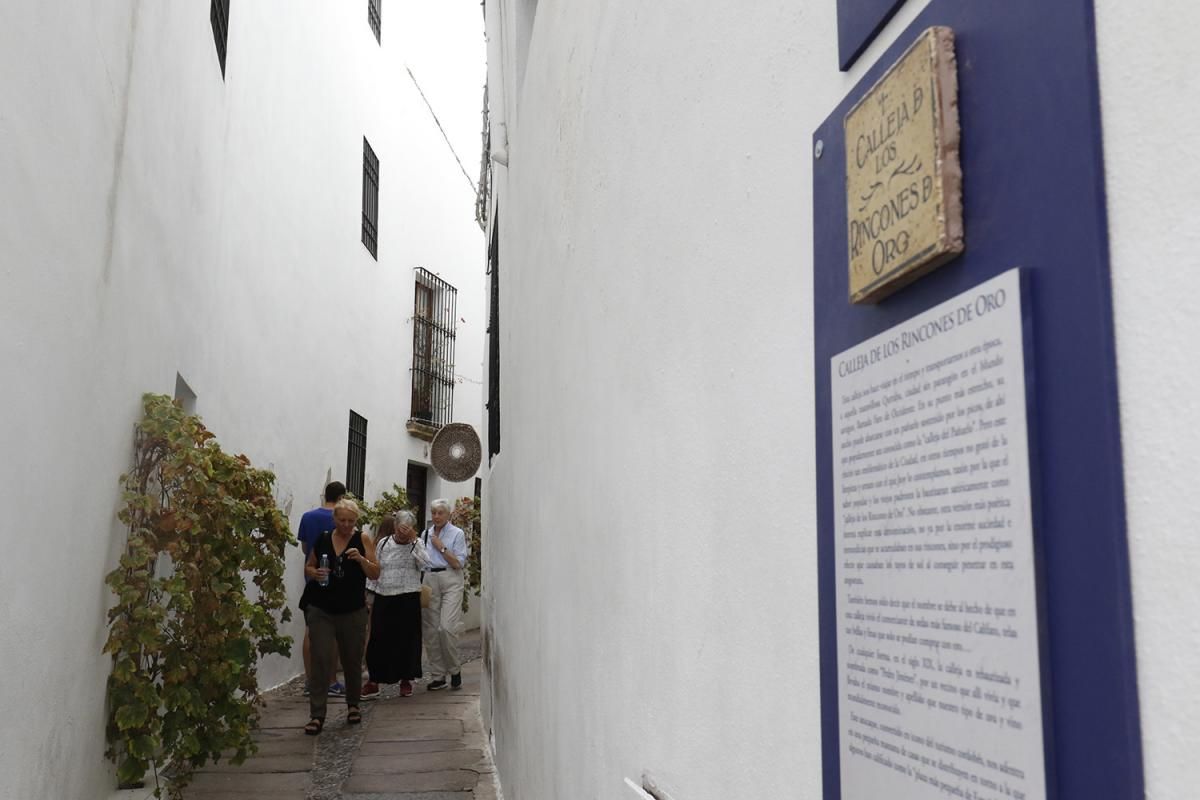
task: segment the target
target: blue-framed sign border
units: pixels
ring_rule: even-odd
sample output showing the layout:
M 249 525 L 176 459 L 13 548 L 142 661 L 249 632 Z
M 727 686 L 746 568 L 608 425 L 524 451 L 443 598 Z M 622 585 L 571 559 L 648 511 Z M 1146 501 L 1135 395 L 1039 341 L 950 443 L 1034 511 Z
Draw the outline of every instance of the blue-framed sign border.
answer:
M 848 70 L 862 52 L 904 3 L 906 0 L 837 0 L 838 53 L 839 65 L 842 71 Z
M 830 360 L 837 353 L 1013 267 L 1022 267 L 1028 329 L 1027 370 L 1036 552 L 1039 557 L 1047 796 L 1059 800 L 1144 797 L 1130 574 L 1126 530 L 1093 6 L 1090 0 L 1008 0 L 933 0 L 812 136 L 823 155 L 814 159 L 814 312 L 823 772 L 825 800 L 842 800 L 839 769 Z M 922 31 L 935 24 L 954 29 L 958 62 L 966 253 L 873 307 L 849 304 L 843 116 Z

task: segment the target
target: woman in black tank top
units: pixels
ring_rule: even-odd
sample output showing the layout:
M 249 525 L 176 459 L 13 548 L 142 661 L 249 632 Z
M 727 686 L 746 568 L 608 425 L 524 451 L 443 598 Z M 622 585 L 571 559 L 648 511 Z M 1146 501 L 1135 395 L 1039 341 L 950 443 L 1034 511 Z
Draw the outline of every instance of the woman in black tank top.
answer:
M 321 535 L 310 552 L 305 567 L 305 575 L 310 578 L 301 601 L 310 633 L 313 671 L 310 675 L 310 721 L 303 730 L 310 735 L 319 734 L 323 728 L 327 703 L 328 688 L 334 667 L 333 649 L 336 642 L 345 673 L 348 724 L 358 724 L 362 719 L 359 705 L 362 682 L 361 665 L 365 640 L 366 622 L 365 583 L 367 578 L 377 579 L 380 574 L 374 543 L 355 529 L 360 509 L 352 499 L 342 499 L 333 509 L 335 530 Z M 326 558 L 328 567 L 320 567 L 322 555 Z
M 348 540 L 340 541 L 337 532 L 333 531 L 321 536 L 313 546 L 309 559 L 319 565 L 323 556 L 327 558 L 329 583 L 323 587 L 318 580 L 309 597 L 309 604 L 331 614 L 345 614 L 365 607 L 365 586 L 367 575 L 360 564 L 361 556 L 357 559 L 353 556 L 363 553 L 365 544 L 361 531 L 354 531 Z M 319 576 L 323 571 L 318 567 L 316 572 Z

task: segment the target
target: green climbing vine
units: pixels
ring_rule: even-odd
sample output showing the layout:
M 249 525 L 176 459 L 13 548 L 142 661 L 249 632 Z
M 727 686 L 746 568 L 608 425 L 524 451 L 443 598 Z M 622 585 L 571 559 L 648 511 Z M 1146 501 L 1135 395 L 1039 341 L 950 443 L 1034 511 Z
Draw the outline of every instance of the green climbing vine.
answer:
M 109 681 L 108 756 L 116 763 L 121 784 L 140 782 L 152 764 L 171 763 L 155 792 L 177 800 L 196 768 L 229 752 L 238 764 L 257 749 L 250 735 L 258 720 L 257 658 L 270 653 L 290 655 L 291 638 L 280 634 L 278 624 L 290 620 L 284 578 L 284 547 L 294 539 L 273 495 L 274 474 L 252 467 L 245 456 L 225 453 L 197 416 L 188 415 L 167 396 L 150 394 L 143 396 L 144 418 L 137 424 L 133 470 L 122 477 L 124 492 L 120 518 L 128 527 L 128 543 L 118 566 L 105 579 L 118 601 L 108 613 L 109 635 L 103 651 L 112 655 L 113 665 Z
M 480 592 L 482 588 L 482 563 L 480 511 L 481 501 L 479 497 L 461 497 L 456 500 L 450 519 L 452 523 L 463 530 L 468 540 L 470 556 L 467 562 L 465 580 L 468 591 L 464 593 L 463 607 L 464 611 L 469 607 L 470 591 Z
M 409 501 L 406 489 L 394 483 L 391 491 L 384 490 L 377 501 L 373 504 L 367 504 L 363 501 L 358 501 L 362 512 L 359 519 L 360 526 L 369 526 L 373 527 L 386 515 L 401 510 L 415 511 Z

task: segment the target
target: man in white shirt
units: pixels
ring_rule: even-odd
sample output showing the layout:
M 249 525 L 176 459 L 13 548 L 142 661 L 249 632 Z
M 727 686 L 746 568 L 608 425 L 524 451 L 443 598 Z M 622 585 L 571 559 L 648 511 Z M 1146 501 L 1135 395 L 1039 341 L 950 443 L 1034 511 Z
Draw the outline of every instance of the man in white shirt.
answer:
M 460 659 L 457 638 L 461 623 L 464 586 L 464 570 L 469 554 L 469 547 L 464 531 L 449 522 L 451 506 L 446 499 L 436 499 L 429 505 L 433 524 L 422 534 L 431 562 L 425 573 L 425 582 L 432 589 L 429 607 L 422 609 L 422 631 L 427 667 L 425 673 L 432 679 L 426 689 L 434 691 L 446 688 L 449 676 L 451 689 L 461 689 Z

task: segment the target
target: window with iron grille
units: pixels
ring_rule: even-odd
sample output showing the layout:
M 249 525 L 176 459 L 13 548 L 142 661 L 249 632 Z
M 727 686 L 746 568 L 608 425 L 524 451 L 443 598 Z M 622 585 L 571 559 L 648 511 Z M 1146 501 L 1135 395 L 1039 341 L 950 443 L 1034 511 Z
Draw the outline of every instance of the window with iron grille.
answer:
M 381 10 L 382 0 L 368 0 L 368 22 L 378 42 L 381 42 Z
M 499 267 L 498 236 L 499 218 L 497 214 L 493 226 L 491 244 L 489 250 L 490 298 L 488 333 L 488 397 L 486 405 L 488 420 L 488 437 L 489 459 L 500 451 L 500 331 L 499 308 Z
M 456 288 L 424 269 L 415 269 L 415 299 L 413 321 L 413 347 L 411 419 L 439 428 L 452 421 L 454 380 L 454 357 L 456 318 Z
M 223 79 L 225 75 L 230 0 L 211 0 L 210 11 L 210 20 L 213 32 L 216 49 Z
M 364 499 L 366 449 L 367 443 L 367 419 L 351 410 L 349 417 L 348 456 L 346 475 L 346 488 L 360 499 Z
M 362 241 L 373 257 L 377 259 L 378 196 L 379 192 L 379 161 L 365 137 L 364 138 L 362 200 Z

